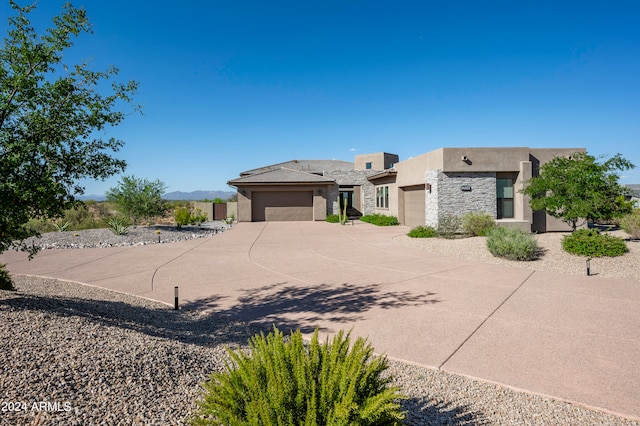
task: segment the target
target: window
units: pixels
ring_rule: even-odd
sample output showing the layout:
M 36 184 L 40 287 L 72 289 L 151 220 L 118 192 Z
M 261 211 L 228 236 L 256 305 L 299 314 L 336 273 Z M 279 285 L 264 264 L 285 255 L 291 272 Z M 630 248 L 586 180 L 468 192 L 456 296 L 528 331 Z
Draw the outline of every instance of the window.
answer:
M 514 218 L 514 182 L 513 178 L 496 178 L 497 190 L 497 219 Z
M 372 162 L 367 162 L 365 163 L 365 167 L 368 171 L 368 169 L 372 169 Z
M 389 208 L 389 187 L 387 186 L 380 186 L 376 187 L 376 208 L 381 208 L 385 209 Z

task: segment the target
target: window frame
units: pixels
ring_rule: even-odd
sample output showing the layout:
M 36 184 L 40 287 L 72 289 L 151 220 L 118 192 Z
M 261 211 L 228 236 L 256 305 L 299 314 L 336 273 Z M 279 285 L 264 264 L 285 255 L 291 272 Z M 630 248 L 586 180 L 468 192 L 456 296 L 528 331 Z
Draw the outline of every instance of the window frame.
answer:
M 376 209 L 389 209 L 389 185 L 379 185 L 375 187 L 376 189 Z
M 515 219 L 515 184 L 516 178 L 512 176 L 496 176 L 496 219 Z M 502 197 L 499 190 L 500 186 L 498 181 L 510 181 L 510 185 L 503 186 L 503 188 L 511 188 L 511 197 Z M 505 205 L 509 204 L 510 201 L 510 205 L 507 211 L 510 211 L 511 215 L 505 217 Z

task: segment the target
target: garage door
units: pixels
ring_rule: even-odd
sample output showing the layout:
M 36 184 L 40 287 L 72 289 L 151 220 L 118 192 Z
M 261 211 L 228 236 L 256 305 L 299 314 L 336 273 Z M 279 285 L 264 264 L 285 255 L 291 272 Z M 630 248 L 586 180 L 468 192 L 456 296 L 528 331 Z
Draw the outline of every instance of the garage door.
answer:
M 426 220 L 425 217 L 425 193 L 424 186 L 420 186 L 418 187 L 409 187 L 403 188 L 404 194 L 404 224 L 407 226 L 413 227 L 421 225 L 425 225 Z
M 264 192 L 252 192 L 252 221 L 313 221 L 313 191 L 264 191 Z

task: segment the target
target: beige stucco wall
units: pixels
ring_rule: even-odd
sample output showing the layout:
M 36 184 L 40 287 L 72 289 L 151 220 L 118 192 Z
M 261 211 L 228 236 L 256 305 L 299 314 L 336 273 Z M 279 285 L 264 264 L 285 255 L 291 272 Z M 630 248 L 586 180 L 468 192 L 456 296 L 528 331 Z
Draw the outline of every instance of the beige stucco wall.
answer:
M 354 170 L 366 170 L 366 163 L 371 162 L 372 164 L 371 170 L 384 170 L 389 168 L 394 165 L 399 161 L 399 157 L 395 154 L 392 154 L 383 152 L 379 152 L 379 153 L 361 154 L 355 156 L 354 161 Z
M 442 171 L 445 172 L 517 172 L 521 161 L 529 161 L 529 148 L 523 147 L 506 147 L 504 148 L 443 148 Z

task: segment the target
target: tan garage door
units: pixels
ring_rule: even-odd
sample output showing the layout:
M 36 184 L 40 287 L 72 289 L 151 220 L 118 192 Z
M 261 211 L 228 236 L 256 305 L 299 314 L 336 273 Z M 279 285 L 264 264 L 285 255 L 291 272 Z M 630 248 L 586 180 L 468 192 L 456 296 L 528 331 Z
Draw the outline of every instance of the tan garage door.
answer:
M 425 225 L 425 193 L 424 186 L 420 186 L 418 187 L 409 187 L 403 188 L 404 194 L 404 224 L 407 226 L 413 227 L 421 225 Z
M 263 192 L 252 192 L 252 221 L 313 221 L 313 191 L 263 191 Z

